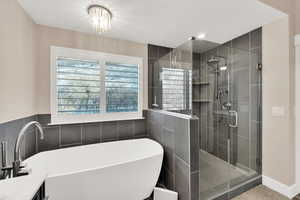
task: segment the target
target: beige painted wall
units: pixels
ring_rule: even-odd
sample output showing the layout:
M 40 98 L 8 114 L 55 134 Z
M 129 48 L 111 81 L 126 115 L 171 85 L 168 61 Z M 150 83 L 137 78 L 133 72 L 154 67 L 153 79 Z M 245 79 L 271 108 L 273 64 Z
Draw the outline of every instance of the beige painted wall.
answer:
M 294 76 L 295 68 L 295 57 L 294 38 L 296 26 L 296 0 L 259 0 L 287 14 L 286 18 L 264 26 L 263 29 L 263 175 L 264 175 L 289 186 L 295 184 L 295 129 L 294 125 L 295 119 L 294 115 L 295 99 L 295 80 Z M 272 107 L 283 107 L 285 112 L 284 116 L 276 117 L 272 115 Z
M 147 45 L 133 42 L 103 37 L 96 35 L 87 34 L 43 26 L 35 24 L 19 5 L 16 0 L 0 0 L 0 21 L 1 25 L 0 34 L 0 91 L 1 95 L 0 102 L 0 123 L 36 114 L 50 113 L 50 45 L 98 51 L 131 56 L 143 57 L 144 61 L 144 89 L 143 100 L 144 108 L 147 108 L 148 102 L 148 91 L 147 93 L 148 78 Z
M 144 61 L 144 104 L 144 108 L 147 108 L 148 102 L 147 103 L 148 95 L 147 89 L 148 77 L 147 75 L 148 71 L 147 63 L 148 65 L 147 56 L 147 45 L 133 42 L 115 39 L 107 38 L 96 35 L 87 34 L 71 31 L 39 25 L 37 25 L 37 75 L 37 90 L 38 94 L 37 98 L 38 112 L 40 114 L 50 113 L 50 45 L 65 47 L 83 49 L 87 50 L 100 51 L 110 53 L 132 56 L 143 57 Z
M 296 1 L 299 1 L 297 0 L 258 0 L 272 7 L 282 11 L 286 13 L 291 13 L 295 12 L 292 10 L 294 10 Z
M 295 57 L 296 55 L 296 60 L 295 69 L 296 67 L 295 74 L 295 82 L 296 80 L 295 87 L 295 109 L 295 113 L 300 113 L 300 34 L 298 34 L 295 39 L 295 44 L 296 52 Z M 296 169 L 300 169 L 300 145 L 297 145 L 300 141 L 300 115 L 298 115 L 296 114 L 295 124 L 296 124 L 295 130 L 296 132 Z M 296 181 L 298 185 L 300 181 L 300 170 L 296 170 L 296 176 L 297 180 Z
M 291 74 L 289 68 L 290 59 L 289 58 L 289 22 L 288 17 L 264 26 L 263 29 L 263 105 L 263 175 L 267 176 L 280 182 L 287 185 L 291 185 L 295 182 L 294 173 L 294 147 L 293 143 L 294 133 L 292 128 L 293 126 L 293 120 L 290 115 L 290 111 L 293 107 L 290 100 L 291 96 L 289 88 L 291 87 L 289 82 Z M 272 110 L 275 107 L 279 107 L 284 109 L 284 116 L 272 116 Z
M 35 78 L 35 65 L 34 48 L 35 26 L 32 20 L 27 16 L 16 0 L 0 0 L 0 22 L 1 26 L 0 31 L 0 92 L 1 95 L 0 100 L 0 123 L 6 122 L 15 119 L 21 118 L 32 115 L 36 113 L 36 103 L 35 99 L 36 95 Z
M 295 6 L 296 10 L 296 34 L 300 34 L 300 1 L 298 0 L 296 0 L 296 8 Z

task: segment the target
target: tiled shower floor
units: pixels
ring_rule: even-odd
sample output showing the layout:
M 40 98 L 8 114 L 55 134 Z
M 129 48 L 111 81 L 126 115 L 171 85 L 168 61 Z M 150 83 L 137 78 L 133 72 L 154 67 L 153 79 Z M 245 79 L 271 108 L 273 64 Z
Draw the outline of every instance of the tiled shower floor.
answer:
M 207 200 L 219 195 L 229 190 L 229 188 L 243 182 L 243 180 L 246 180 L 255 175 L 255 171 L 245 171 L 234 166 L 223 160 L 218 158 L 211 154 L 200 150 L 200 180 L 200 199 Z

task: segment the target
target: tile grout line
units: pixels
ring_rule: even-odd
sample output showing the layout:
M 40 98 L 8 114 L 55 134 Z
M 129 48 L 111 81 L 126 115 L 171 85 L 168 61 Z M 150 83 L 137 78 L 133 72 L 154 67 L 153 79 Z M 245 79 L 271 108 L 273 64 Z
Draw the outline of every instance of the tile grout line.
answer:
M 102 124 L 100 123 L 98 124 L 99 132 L 99 142 L 98 140 L 99 143 L 103 142 L 102 139 Z
M 62 133 L 61 127 L 62 129 L 61 125 L 58 126 L 59 130 L 59 145 L 58 145 L 60 149 L 62 146 L 62 142 L 61 144 L 62 140 L 62 135 L 61 131 Z
M 132 120 L 132 134 L 131 134 L 134 139 L 136 135 L 135 128 L 136 130 L 136 124 L 134 120 Z
M 83 142 L 83 125 L 84 127 L 83 123 L 81 126 L 80 124 L 80 138 L 81 136 L 80 141 L 81 139 L 80 143 L 81 145 L 85 144 Z

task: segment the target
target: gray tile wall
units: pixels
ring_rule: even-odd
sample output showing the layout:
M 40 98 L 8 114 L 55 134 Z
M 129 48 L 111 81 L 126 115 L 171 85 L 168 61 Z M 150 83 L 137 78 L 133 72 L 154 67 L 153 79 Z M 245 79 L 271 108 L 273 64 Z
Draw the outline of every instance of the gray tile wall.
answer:
M 180 200 L 198 200 L 198 186 L 199 178 L 195 178 L 199 173 L 198 168 L 199 160 L 198 149 L 199 151 L 198 119 L 186 119 L 177 117 L 153 110 L 147 110 L 147 130 L 149 134 L 149 137 L 159 142 L 163 146 L 165 155 L 160 180 L 161 183 L 165 185 L 168 189 L 178 191 Z M 193 178 L 190 176 L 193 174 Z
M 161 98 L 159 75 L 159 69 L 158 65 L 155 65 L 155 62 L 159 60 L 162 57 L 169 53 L 172 49 L 170 48 L 153 45 L 149 44 L 148 47 L 148 100 L 149 108 L 153 108 L 152 105 L 154 102 L 154 96 L 156 96 L 157 104 L 161 105 Z
M 36 120 L 42 124 L 44 130 L 45 136 L 44 140 L 41 140 L 37 137 L 35 128 L 30 129 L 30 133 L 26 134 L 22 147 L 22 155 L 23 159 L 35 154 L 38 152 L 74 146 L 82 145 L 126 139 L 142 138 L 147 137 L 146 121 L 145 119 L 139 120 L 120 121 L 110 122 L 92 123 L 68 125 L 49 126 L 50 120 L 50 114 L 46 114 L 42 115 L 37 115 L 0 124 L 0 142 L 4 141 L 8 141 L 8 159 L 9 165 L 13 160 L 13 150 L 18 133 L 25 124 L 31 121 Z M 0 153 L 0 162 L 2 159 Z
M 39 141 L 37 149 L 40 151 L 48 150 L 73 146 L 89 144 L 119 140 L 140 138 L 147 137 L 146 124 L 146 119 L 138 120 L 117 121 L 107 122 L 92 123 L 78 124 L 67 125 L 51 126 L 47 125 L 50 121 L 50 115 L 38 115 L 37 120 L 42 123 L 47 138 L 43 141 Z
M 240 164 L 255 170 L 259 172 L 262 167 L 257 165 L 256 160 L 261 158 L 261 140 L 260 136 L 261 130 L 261 109 L 258 104 L 260 99 L 261 89 L 257 68 L 257 63 L 262 63 L 262 30 L 259 28 L 244 35 L 230 41 L 214 49 L 200 55 L 200 64 L 194 65 L 194 71 L 198 70 L 200 74 L 194 77 L 196 81 L 207 81 L 211 84 L 202 86 L 198 92 L 199 87 L 195 87 L 193 91 L 194 95 L 199 94 L 200 98 L 213 100 L 214 76 L 209 70 L 207 63 L 207 59 L 212 55 L 220 55 L 229 58 L 228 64 L 231 66 L 232 70 L 231 74 L 232 78 L 231 82 L 232 86 L 231 98 L 233 101 L 233 109 L 239 111 L 239 125 L 238 129 L 232 130 L 231 133 L 233 140 L 231 162 Z M 213 116 L 213 105 L 218 107 L 218 103 L 206 103 L 208 104 L 194 105 L 193 113 L 200 117 L 200 145 L 202 149 L 211 153 L 227 161 L 228 157 L 226 144 L 227 132 L 226 117 L 222 116 Z M 220 74 L 220 83 L 226 84 L 226 78 Z
M 0 142 L 5 141 L 8 143 L 7 148 L 8 153 L 7 158 L 8 164 L 11 164 L 13 160 L 14 145 L 16 141 L 19 132 L 24 125 L 29 122 L 35 120 L 37 120 L 37 116 L 32 116 L 24 118 L 15 120 L 0 124 Z M 33 128 L 31 129 L 30 129 L 28 135 L 27 133 L 25 137 L 22 144 L 21 154 L 22 158 L 25 158 L 30 156 L 36 153 L 37 151 L 36 138 L 35 133 L 35 129 Z M 0 161 L 2 161 L 2 157 L 0 152 Z

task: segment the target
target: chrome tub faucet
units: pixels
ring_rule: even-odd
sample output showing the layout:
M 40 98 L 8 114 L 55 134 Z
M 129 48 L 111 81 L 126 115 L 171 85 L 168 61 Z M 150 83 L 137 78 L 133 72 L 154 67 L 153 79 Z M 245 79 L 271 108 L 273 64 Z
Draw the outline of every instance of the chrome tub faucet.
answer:
M 32 121 L 32 122 L 27 123 L 20 131 L 16 141 L 14 153 L 13 170 L 13 176 L 15 177 L 25 175 L 27 175 L 29 172 L 25 170 L 22 171 L 21 168 L 24 168 L 24 165 L 22 165 L 22 160 L 20 152 L 21 152 L 21 145 L 23 137 L 28 129 L 32 126 L 35 126 L 39 132 L 40 134 L 40 139 L 43 140 L 44 138 L 44 132 L 42 127 L 40 123 L 36 121 Z

